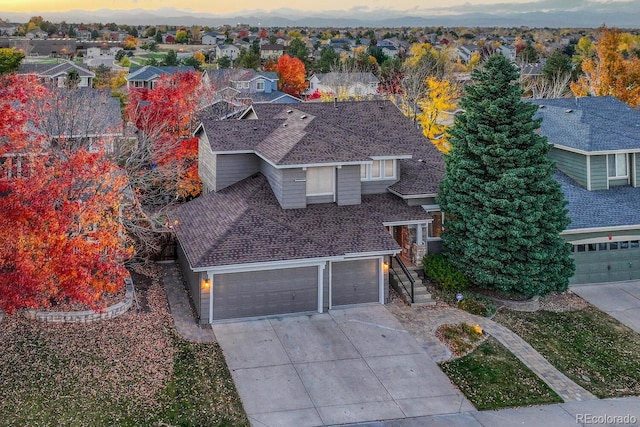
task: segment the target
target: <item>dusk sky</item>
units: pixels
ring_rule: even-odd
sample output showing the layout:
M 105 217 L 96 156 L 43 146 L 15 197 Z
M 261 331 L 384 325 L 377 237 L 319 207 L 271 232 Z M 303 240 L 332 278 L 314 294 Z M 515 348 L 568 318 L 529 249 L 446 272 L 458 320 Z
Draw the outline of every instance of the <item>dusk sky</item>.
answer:
M 60 12 L 77 9 L 83 10 L 114 9 L 124 10 L 135 9 L 156 10 L 162 8 L 173 8 L 184 11 L 226 14 L 255 10 L 269 11 L 284 8 L 314 11 L 360 10 L 373 11 L 378 9 L 404 11 L 410 14 L 428 13 L 432 14 L 482 10 L 501 11 L 536 11 L 569 10 L 582 7 L 587 3 L 602 5 L 614 3 L 639 4 L 640 0 L 469 0 L 395 0 L 391 2 L 387 0 L 326 0 L 311 2 L 295 3 L 288 0 L 247 0 L 243 1 L 217 0 L 184 0 L 176 2 L 175 0 L 119 0 L 103 2 L 93 2 L 85 0 L 0 0 L 0 15 L 4 12 L 45 14 L 49 12 Z

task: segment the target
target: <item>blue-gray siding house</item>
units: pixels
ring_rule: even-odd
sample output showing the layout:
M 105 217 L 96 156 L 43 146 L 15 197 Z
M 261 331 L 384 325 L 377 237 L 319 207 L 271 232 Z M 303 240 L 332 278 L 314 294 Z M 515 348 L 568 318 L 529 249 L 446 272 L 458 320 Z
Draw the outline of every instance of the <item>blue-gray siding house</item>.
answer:
M 541 99 L 529 101 L 539 105 L 537 116 L 543 119 L 540 131 L 553 146 L 549 154 L 555 161 L 559 172 L 557 176 L 567 199 L 569 215 L 571 222 L 563 234 L 566 240 L 572 243 L 576 272 L 570 283 L 594 283 L 640 279 L 640 187 L 639 173 L 640 157 L 640 112 L 612 97 L 583 97 L 585 98 Z
M 208 323 L 226 319 L 328 310 L 337 306 L 365 303 L 385 303 L 388 299 L 388 269 L 391 256 L 399 254 L 409 260 L 420 260 L 429 247 L 429 243 L 438 239 L 442 217 L 432 201 L 444 171 L 442 156 L 389 100 L 370 102 L 304 103 L 292 105 L 254 104 L 239 119 L 221 120 L 204 118 L 195 133 L 199 140 L 199 172 L 205 194 L 170 213 L 179 243 L 179 261 L 188 283 L 201 322 Z

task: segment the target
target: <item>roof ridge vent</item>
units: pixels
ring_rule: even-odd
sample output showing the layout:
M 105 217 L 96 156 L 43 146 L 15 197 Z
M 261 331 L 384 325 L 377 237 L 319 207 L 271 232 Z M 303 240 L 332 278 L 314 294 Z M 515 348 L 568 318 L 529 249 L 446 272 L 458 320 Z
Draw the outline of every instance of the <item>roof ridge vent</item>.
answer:
M 308 117 L 306 116 L 308 115 L 304 114 L 300 116 L 300 119 L 305 119 Z
M 573 111 L 573 109 L 567 109 L 563 112 L 568 113 L 572 113 Z
M 290 114 L 294 111 L 290 109 L 289 109 L 285 112 L 287 112 L 287 114 Z

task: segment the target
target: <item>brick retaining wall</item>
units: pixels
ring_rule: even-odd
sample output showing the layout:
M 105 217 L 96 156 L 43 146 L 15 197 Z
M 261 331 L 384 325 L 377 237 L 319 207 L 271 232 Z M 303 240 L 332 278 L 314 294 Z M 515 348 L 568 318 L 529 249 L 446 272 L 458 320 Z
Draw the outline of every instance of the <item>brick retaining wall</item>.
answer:
M 115 318 L 127 312 L 133 304 L 135 292 L 133 283 L 130 277 L 125 279 L 126 292 L 124 299 L 120 302 L 106 308 L 103 312 L 98 312 L 91 310 L 67 312 L 44 311 L 24 310 L 24 316 L 29 319 L 36 320 L 40 322 L 51 323 L 85 323 Z M 2 318 L 0 315 L 0 322 Z

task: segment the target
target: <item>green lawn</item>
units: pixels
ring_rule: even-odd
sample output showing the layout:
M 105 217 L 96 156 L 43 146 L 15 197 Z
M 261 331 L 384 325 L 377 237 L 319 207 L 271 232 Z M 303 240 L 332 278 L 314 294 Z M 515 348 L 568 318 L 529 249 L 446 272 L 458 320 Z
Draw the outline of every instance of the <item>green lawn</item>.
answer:
M 532 313 L 515 312 L 506 310 L 498 312 L 494 320 L 508 327 L 528 342 L 550 362 L 571 379 L 600 398 L 604 398 L 633 395 L 640 395 L 640 336 L 608 315 L 592 307 L 584 309 L 560 312 L 540 311 Z
M 138 291 L 139 299 L 144 300 L 145 312 L 132 312 L 113 320 L 89 324 L 45 325 L 12 316 L 6 318 L 0 325 L 0 425 L 23 426 L 245 426 L 249 424 L 218 344 L 196 344 L 187 342 L 176 336 L 162 291 L 156 283 L 145 291 Z
M 477 409 L 482 410 L 562 402 L 561 398 L 493 337 L 489 338 L 472 352 L 463 357 L 439 364 L 441 368 L 466 396 Z

